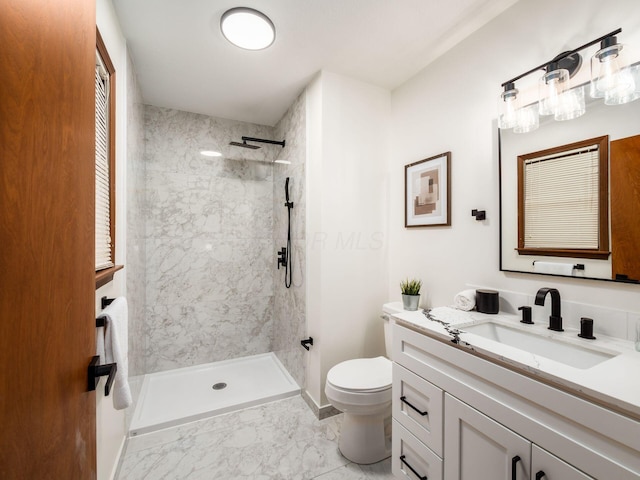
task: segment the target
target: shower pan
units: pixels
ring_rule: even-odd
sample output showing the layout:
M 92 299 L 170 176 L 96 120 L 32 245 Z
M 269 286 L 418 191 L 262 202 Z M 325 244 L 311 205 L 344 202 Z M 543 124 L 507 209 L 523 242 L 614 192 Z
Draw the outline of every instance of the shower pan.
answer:
M 278 359 L 274 353 L 269 353 L 160 372 L 145 375 L 130 427 L 130 435 L 134 436 L 154 431 L 261 404 L 294 396 L 300 393 L 300 388 Z

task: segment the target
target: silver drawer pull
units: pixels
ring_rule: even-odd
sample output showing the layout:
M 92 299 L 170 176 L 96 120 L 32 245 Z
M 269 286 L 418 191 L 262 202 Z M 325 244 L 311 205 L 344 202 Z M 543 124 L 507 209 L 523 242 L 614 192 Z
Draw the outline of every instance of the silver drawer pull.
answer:
M 400 398 L 401 402 L 405 403 L 406 404 L 411 408 L 422 416 L 427 416 L 429 412 L 425 411 L 423 412 L 406 400 L 406 396 L 401 396 Z

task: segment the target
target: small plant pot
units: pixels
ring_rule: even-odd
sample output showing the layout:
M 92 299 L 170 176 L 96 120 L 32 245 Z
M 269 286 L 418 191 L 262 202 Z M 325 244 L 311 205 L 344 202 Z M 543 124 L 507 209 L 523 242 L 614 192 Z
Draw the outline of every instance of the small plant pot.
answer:
M 404 310 L 410 311 L 414 311 L 418 310 L 420 295 L 410 295 L 402 294 L 403 306 Z

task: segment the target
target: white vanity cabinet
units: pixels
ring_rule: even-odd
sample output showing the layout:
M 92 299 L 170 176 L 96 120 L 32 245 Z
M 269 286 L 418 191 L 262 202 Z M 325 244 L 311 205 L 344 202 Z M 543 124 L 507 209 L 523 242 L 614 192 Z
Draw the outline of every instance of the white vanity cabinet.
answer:
M 449 342 L 434 338 L 398 323 L 393 326 L 393 445 L 392 472 L 397 479 L 495 480 L 640 480 L 640 421 L 601 406 L 477 355 Z
M 445 458 L 444 467 L 448 478 L 464 480 L 478 480 L 482 479 L 505 480 L 588 480 L 593 478 L 576 469 L 548 452 L 466 404 L 447 394 L 445 398 L 445 423 L 447 430 L 445 445 Z
M 491 479 L 496 480 L 524 480 L 529 478 L 531 455 L 531 443 L 526 439 L 455 398 L 447 394 L 445 398 L 445 416 L 444 421 L 446 426 L 445 451 L 445 470 L 447 474 L 446 478 L 465 480 Z

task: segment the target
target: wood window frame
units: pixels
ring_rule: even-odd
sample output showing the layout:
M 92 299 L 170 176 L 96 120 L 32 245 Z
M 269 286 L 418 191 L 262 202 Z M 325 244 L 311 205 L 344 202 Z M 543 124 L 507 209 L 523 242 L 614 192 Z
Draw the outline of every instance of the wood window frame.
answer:
M 523 155 L 518 156 L 518 245 L 517 252 L 522 255 L 583 258 L 605 260 L 610 256 L 609 245 L 608 192 L 608 135 L 607 135 Z M 534 158 L 547 156 L 598 144 L 599 152 L 598 209 L 598 249 L 525 248 L 525 226 L 524 169 L 526 160 Z
M 116 242 L 115 231 L 115 207 L 116 209 L 115 196 L 116 192 L 114 174 L 116 166 L 116 145 L 115 141 L 116 133 L 116 71 L 108 53 L 107 49 L 98 29 L 96 27 L 96 48 L 103 62 L 109 76 L 109 187 L 110 203 L 109 207 L 110 211 L 110 234 L 112 243 L 111 254 L 111 259 L 115 266 L 96 271 L 96 289 L 113 280 L 114 274 L 123 268 L 123 265 L 115 265 Z

